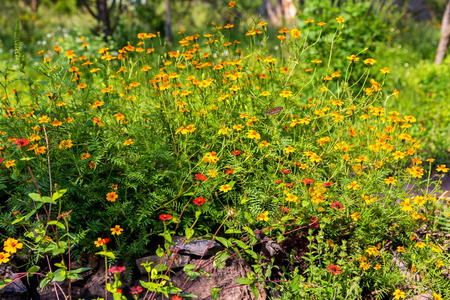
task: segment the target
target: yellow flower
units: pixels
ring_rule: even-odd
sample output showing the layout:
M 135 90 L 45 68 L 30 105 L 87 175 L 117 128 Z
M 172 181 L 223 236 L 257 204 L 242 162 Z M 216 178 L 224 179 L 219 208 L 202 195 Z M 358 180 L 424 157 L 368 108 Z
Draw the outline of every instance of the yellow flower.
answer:
M 299 198 L 296 196 L 290 193 L 287 193 L 286 196 L 285 200 L 289 202 L 293 202 L 297 203 L 299 202 Z
M 123 229 L 119 227 L 121 226 L 120 225 L 116 225 L 115 227 L 110 229 L 113 236 L 114 235 L 120 235 L 122 233 Z
M 446 173 L 449 171 L 449 167 L 448 169 L 445 164 L 441 165 L 436 168 L 436 171 Z
M 227 184 L 223 185 L 219 188 L 219 191 L 226 193 L 230 191 L 232 188 Z
M 266 211 L 263 213 L 259 214 L 257 218 L 255 218 L 259 221 L 265 221 L 265 222 L 269 221 L 268 215 L 269 213 L 270 212 Z
M 345 22 L 345 19 L 341 16 L 340 16 L 336 18 L 337 23 L 340 24 Z
M 426 245 L 424 242 L 420 241 L 418 242 L 414 245 L 414 247 L 419 248 L 424 248 Z
M 21 249 L 23 248 L 23 244 L 21 243 L 19 243 L 19 241 L 13 238 L 9 238 L 4 242 L 4 246 L 3 250 L 6 252 L 11 253 L 16 253 L 17 251 L 17 249 Z
M 218 172 L 212 169 L 210 169 L 209 171 L 208 169 L 207 175 L 212 178 L 215 178 L 218 174 Z
M 59 145 L 59 149 L 63 149 L 62 150 L 70 148 L 74 145 L 73 144 L 71 140 L 62 140 Z
M 394 296 L 396 300 L 399 300 L 401 297 L 402 299 L 406 298 L 406 296 L 404 292 L 399 290 L 400 289 L 396 289 L 393 294 L 393 296 Z
M 134 142 L 133 143 L 132 139 L 127 139 L 129 140 L 126 140 L 123 144 L 128 146 L 129 145 L 133 144 Z
M 0 264 L 5 263 L 7 263 L 9 260 L 10 255 L 9 253 L 1 252 L 0 253 Z
M 251 130 L 247 132 L 247 137 L 251 139 L 253 139 L 260 140 L 261 138 L 259 132 L 258 134 L 255 130 Z
M 392 71 L 388 68 L 387 67 L 380 69 L 380 72 L 384 74 L 387 74 L 391 72 Z
M 84 160 L 88 159 L 91 155 L 88 153 L 84 153 L 82 154 L 81 155 L 81 159 Z
M 384 183 L 388 185 L 395 185 L 397 181 L 398 180 L 393 177 L 389 177 L 389 178 L 384 179 Z
M 295 152 L 296 148 L 295 148 L 291 146 L 288 146 L 284 148 L 284 150 L 286 153 L 287 154 Z
M 371 58 L 369 58 L 363 61 L 364 63 L 365 64 L 374 65 L 377 61 Z
M 12 161 L 7 161 L 5 164 L 7 168 L 9 168 L 15 165 L 16 165 L 15 162 L 15 160 L 10 160 Z
M 263 141 L 258 144 L 261 148 L 270 146 L 271 144 L 264 140 L 265 141 Z
M 356 181 L 355 181 L 354 181 L 346 187 L 349 189 L 357 190 L 360 186 Z
M 285 98 L 292 97 L 292 95 L 293 95 L 291 91 L 283 91 L 278 95 L 281 97 Z

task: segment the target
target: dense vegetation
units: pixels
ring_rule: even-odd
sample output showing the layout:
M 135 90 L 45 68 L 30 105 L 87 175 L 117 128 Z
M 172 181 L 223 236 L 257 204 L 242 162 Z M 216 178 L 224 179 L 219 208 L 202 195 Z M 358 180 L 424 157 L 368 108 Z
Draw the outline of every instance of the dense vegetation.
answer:
M 448 233 L 449 210 L 435 181 L 448 172 L 449 119 L 448 100 L 449 65 L 431 65 L 439 30 L 433 21 L 419 24 L 388 13 L 393 7 L 373 7 L 370 2 L 333 4 L 309 0 L 296 20 L 288 20 L 284 28 L 273 28 L 262 19 L 248 13 L 259 6 L 231 1 L 214 12 L 224 14 L 205 26 L 205 16 L 187 8 L 184 20 L 197 15 L 191 28 L 178 28 L 174 43 L 166 43 L 157 23 L 145 24 L 142 14 L 149 13 L 158 16 L 158 6 L 127 11 L 120 19 L 116 32 L 108 39 L 88 33 L 89 28 L 58 23 L 59 8 L 73 15 L 65 21 L 82 25 L 89 15 L 75 12 L 77 6 L 41 7 L 37 14 L 20 8 L 21 20 L 1 37 L 4 57 L 0 80 L 3 115 L 1 119 L 1 178 L 2 196 L 0 224 L 4 248 L 0 255 L 0 263 L 21 262 L 21 268 L 37 275 L 45 257 L 60 259 L 52 271 L 41 269 L 41 285 L 77 278 L 86 269 L 70 270 L 70 260 L 91 252 L 104 257 L 109 266 L 125 265 L 130 278 L 134 268 L 134 259 L 148 253 L 173 253 L 172 235 L 216 239 L 228 249 L 214 257 L 218 268 L 235 251 L 255 264 L 254 272 L 238 281 L 257 293 L 256 284 L 263 285 L 270 295 L 279 290 L 284 299 L 399 299 L 433 290 L 435 299 L 449 299 L 448 257 L 444 234 Z M 278 242 L 294 236 L 308 240 L 303 257 L 292 251 L 290 265 L 277 265 L 255 253 L 256 229 Z M 148 266 L 150 281 L 141 283 L 151 297 L 157 292 L 189 298 L 180 288 L 171 285 L 164 266 Z M 119 277 L 123 269 L 113 269 L 116 281 L 105 287 L 121 300 Z M 405 273 L 393 261 L 400 261 L 421 281 L 405 281 Z M 191 266 L 187 270 L 194 278 L 203 274 Z M 11 24 L 11 15 L 2 17 L 3 24 Z M 278 267 L 282 278 L 273 277 Z

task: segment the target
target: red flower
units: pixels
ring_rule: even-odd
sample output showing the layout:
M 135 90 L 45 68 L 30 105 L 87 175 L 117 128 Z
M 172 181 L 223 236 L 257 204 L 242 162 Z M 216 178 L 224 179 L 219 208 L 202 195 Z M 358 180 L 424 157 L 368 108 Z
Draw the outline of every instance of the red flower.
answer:
M 286 183 L 285 186 L 286 187 L 290 188 L 291 187 L 294 185 L 291 183 Z
M 324 188 L 325 187 L 328 187 L 334 184 L 334 182 L 327 182 L 323 183 Z
M 340 274 L 341 273 L 341 269 L 340 267 L 336 265 L 330 264 L 328 267 L 328 271 L 329 271 L 334 275 Z
M 142 287 L 140 286 L 134 286 L 130 288 L 130 293 L 133 294 L 137 294 L 143 291 Z
M 319 221 L 318 221 L 316 216 L 312 216 L 310 220 L 311 223 L 310 224 L 312 227 L 317 229 L 319 226 Z
M 303 183 L 306 184 L 310 184 L 314 183 L 314 180 L 313 179 L 305 178 L 304 180 L 303 178 Z
M 28 145 L 30 141 L 27 139 L 18 139 L 12 143 L 15 143 L 17 147 L 22 147 L 27 145 L 27 143 Z
M 0 158 L 0 165 L 3 161 L 3 158 Z
M 225 174 L 233 174 L 234 172 L 234 170 L 232 169 L 228 169 L 230 170 L 225 171 Z
M 279 209 L 285 212 L 285 213 L 289 214 L 290 210 L 286 207 L 282 207 Z
M 172 300 L 182 300 L 183 298 L 182 297 L 178 295 L 174 295 L 173 297 L 172 295 Z
M 283 180 L 277 180 L 276 179 L 275 184 L 279 184 L 283 183 Z
M 200 206 L 205 203 L 206 199 L 202 197 L 199 197 L 195 198 L 193 202 L 195 206 L 196 205 Z
M 195 179 L 202 181 L 204 181 L 208 179 L 207 176 L 200 174 L 195 174 Z
M 116 273 L 120 273 L 122 272 L 127 268 L 123 267 L 116 266 L 111 268 L 110 268 L 107 270 L 111 273 L 115 274 Z
M 240 154 L 241 152 L 241 150 L 235 150 L 232 152 L 233 153 L 231 154 L 236 156 Z
M 335 201 L 331 203 L 331 207 L 335 209 L 341 210 L 343 209 L 343 205 L 340 203 L 336 201 Z
M 168 214 L 161 214 L 159 217 L 159 219 L 163 221 L 170 220 L 172 217 L 172 215 Z
M 287 174 L 291 172 L 287 169 L 282 169 L 281 172 L 285 174 Z

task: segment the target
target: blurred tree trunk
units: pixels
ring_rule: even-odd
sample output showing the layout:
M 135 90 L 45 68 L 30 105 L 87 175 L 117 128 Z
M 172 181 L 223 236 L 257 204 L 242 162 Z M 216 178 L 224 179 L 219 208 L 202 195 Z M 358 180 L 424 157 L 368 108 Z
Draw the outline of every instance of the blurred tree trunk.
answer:
M 122 0 L 119 1 L 118 10 L 116 17 L 113 24 L 111 21 L 112 15 L 112 11 L 116 5 L 116 0 L 113 0 L 110 6 L 108 7 L 108 0 L 96 0 L 96 14 L 92 9 L 87 1 L 88 0 L 82 0 L 84 5 L 92 16 L 97 20 L 101 31 L 103 33 L 105 40 L 113 34 L 117 26 L 120 15 L 122 8 Z
M 271 0 L 264 0 L 263 7 L 263 11 L 264 9 L 268 17 L 271 24 L 275 26 L 280 26 L 286 21 L 290 19 L 295 18 L 297 11 L 293 0 L 276 0 L 276 4 L 273 5 Z
M 38 4 L 38 0 L 24 0 L 25 5 L 27 5 L 31 8 L 33 12 L 37 12 L 39 3 Z
M 449 0 L 444 13 L 441 25 L 441 37 L 439 42 L 435 59 L 434 63 L 437 64 L 441 64 L 443 61 L 446 55 L 449 44 L 450 38 L 450 0 Z
M 164 0 L 165 4 L 165 33 L 166 37 L 169 42 L 173 42 L 172 26 L 171 19 L 171 11 L 170 0 Z

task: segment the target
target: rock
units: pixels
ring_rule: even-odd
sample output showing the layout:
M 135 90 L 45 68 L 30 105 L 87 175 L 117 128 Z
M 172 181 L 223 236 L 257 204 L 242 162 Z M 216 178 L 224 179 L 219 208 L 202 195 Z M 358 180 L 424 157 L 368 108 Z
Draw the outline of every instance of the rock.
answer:
M 28 298 L 28 293 L 27 289 L 17 275 L 13 273 L 11 266 L 6 264 L 0 264 L 0 276 L 4 279 L 10 279 L 15 282 L 9 284 L 0 290 L 0 299 L 8 300 L 11 299 L 24 299 Z
M 187 242 L 183 243 L 184 237 L 173 237 L 173 241 L 175 244 L 174 249 L 178 249 L 178 254 L 183 254 L 202 257 L 209 257 L 222 250 L 223 246 L 217 242 L 213 240 L 195 240 L 191 242 Z
M 206 264 L 208 265 L 202 269 L 205 271 L 209 271 L 210 277 L 201 276 L 193 281 L 190 281 L 187 275 L 182 271 L 177 272 L 172 278 L 172 283 L 177 287 L 181 288 L 183 292 L 196 294 L 198 298 L 195 299 L 200 300 L 212 300 L 211 291 L 212 288 L 217 287 L 221 289 L 219 300 L 262 300 L 267 298 L 265 290 L 258 284 L 259 297 L 257 299 L 251 292 L 248 285 L 240 285 L 236 283 L 236 280 L 242 277 L 246 277 L 247 273 L 252 272 L 246 261 L 236 256 L 235 257 L 228 259 L 224 268 L 220 269 L 214 269 L 210 271 L 212 264 L 208 264 L 210 262 L 205 259 L 198 260 L 192 259 L 190 264 L 199 265 Z
M 143 274 L 147 274 L 147 272 L 143 266 L 140 264 L 147 262 L 153 262 L 152 267 L 154 267 L 160 263 L 161 263 L 168 267 L 171 266 L 171 269 L 181 268 L 190 263 L 191 257 L 186 255 L 182 255 L 173 253 L 170 257 L 171 258 L 167 259 L 167 255 L 164 255 L 161 259 L 159 256 L 155 255 L 145 257 L 137 259 L 136 263 L 142 275 Z

